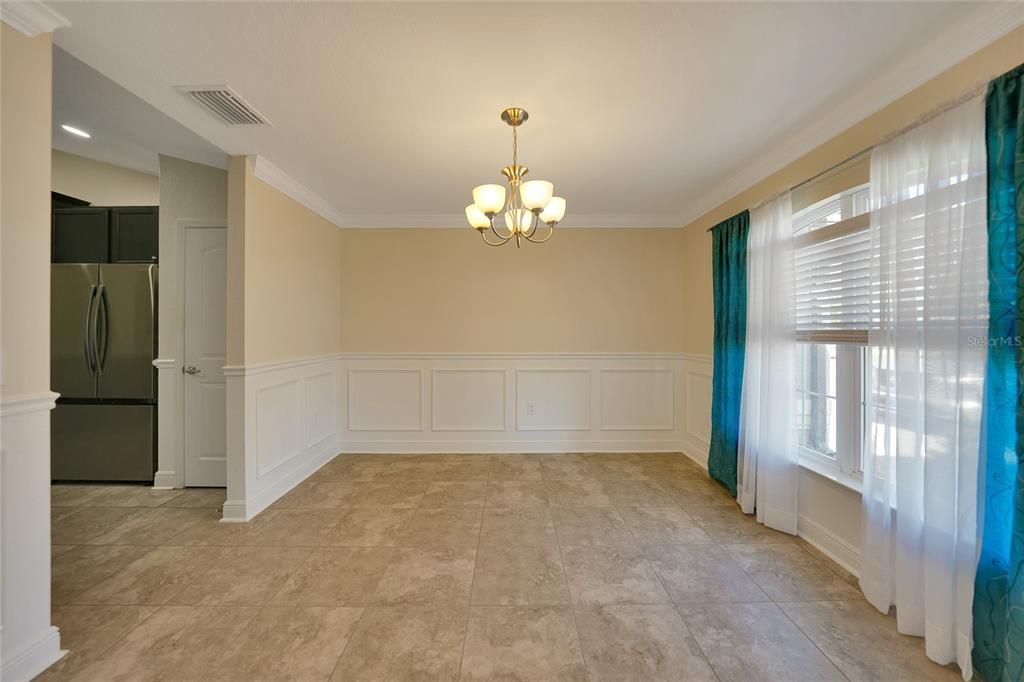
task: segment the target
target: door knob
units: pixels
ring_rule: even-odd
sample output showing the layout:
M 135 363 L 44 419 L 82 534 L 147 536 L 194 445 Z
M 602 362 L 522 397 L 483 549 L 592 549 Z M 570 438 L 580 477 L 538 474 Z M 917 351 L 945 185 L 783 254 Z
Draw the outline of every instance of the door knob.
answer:
M 200 373 L 200 371 L 197 367 L 193 366 L 187 366 L 183 368 L 183 373 L 190 375 L 195 375 Z

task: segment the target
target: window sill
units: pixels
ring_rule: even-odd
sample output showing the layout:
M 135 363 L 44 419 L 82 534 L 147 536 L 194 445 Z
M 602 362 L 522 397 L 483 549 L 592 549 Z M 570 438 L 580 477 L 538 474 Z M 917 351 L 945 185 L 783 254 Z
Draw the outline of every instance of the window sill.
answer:
M 859 495 L 862 494 L 862 479 L 842 473 L 836 467 L 816 461 L 815 459 L 807 457 L 801 457 L 798 462 L 800 467 L 832 482 L 855 492 Z

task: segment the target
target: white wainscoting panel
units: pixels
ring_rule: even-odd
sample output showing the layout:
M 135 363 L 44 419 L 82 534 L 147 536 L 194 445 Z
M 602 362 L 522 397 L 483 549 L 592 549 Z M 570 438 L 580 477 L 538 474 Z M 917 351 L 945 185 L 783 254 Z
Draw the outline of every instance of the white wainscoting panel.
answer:
M 348 430 L 353 431 L 423 431 L 423 368 L 406 369 L 365 367 L 348 369 Z
M 248 521 L 340 452 L 341 394 L 341 363 L 336 355 L 243 367 L 226 367 L 225 374 L 228 384 L 228 491 L 223 521 Z
M 431 370 L 432 389 L 431 396 L 432 431 L 504 431 L 506 427 L 506 371 L 502 369 L 445 368 Z
M 601 421 L 603 430 L 619 430 L 630 431 L 659 430 L 670 431 L 675 428 L 675 371 L 666 368 L 648 369 L 607 368 L 601 370 Z
M 346 452 L 572 452 L 605 451 L 635 452 L 682 451 L 700 463 L 706 460 L 708 426 L 687 432 L 687 425 L 699 425 L 710 397 L 699 397 L 703 386 L 691 390 L 686 384 L 690 376 L 701 382 L 710 371 L 710 357 L 671 353 L 605 354 L 376 354 L 354 353 L 339 355 L 341 379 L 341 449 Z
M 519 431 L 590 431 L 592 420 L 592 371 L 588 369 L 522 369 L 517 371 L 516 423 Z

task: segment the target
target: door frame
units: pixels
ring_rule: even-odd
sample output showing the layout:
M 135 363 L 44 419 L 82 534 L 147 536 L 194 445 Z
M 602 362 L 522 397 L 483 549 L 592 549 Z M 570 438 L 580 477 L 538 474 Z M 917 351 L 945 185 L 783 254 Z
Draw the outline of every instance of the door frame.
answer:
M 162 489 L 183 488 L 185 479 L 184 396 L 184 375 L 181 369 L 184 365 L 185 301 L 185 242 L 187 229 L 227 229 L 227 221 L 210 220 L 178 219 L 173 226 L 173 240 L 161 239 L 160 262 L 160 289 L 158 311 L 160 333 L 159 356 L 152 364 L 158 369 L 158 434 L 157 441 L 158 465 L 153 488 Z M 174 249 L 164 249 L 168 241 L 173 244 Z

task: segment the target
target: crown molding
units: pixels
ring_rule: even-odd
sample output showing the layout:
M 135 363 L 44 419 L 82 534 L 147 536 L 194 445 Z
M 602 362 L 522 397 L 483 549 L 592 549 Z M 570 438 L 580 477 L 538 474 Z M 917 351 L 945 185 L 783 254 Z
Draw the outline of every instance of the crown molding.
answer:
M 305 207 L 339 227 L 343 226 L 344 221 L 340 212 L 333 206 L 297 180 L 261 156 L 257 155 L 252 158 L 253 172 L 254 176 L 290 197 Z
M 975 16 L 933 36 L 926 45 L 839 101 L 827 112 L 814 116 L 796 132 L 784 137 L 736 173 L 717 183 L 676 220 L 678 226 L 687 226 L 737 195 L 807 154 L 1008 33 L 1024 23 L 1024 3 L 1018 2 L 978 3 L 984 7 Z
M 59 28 L 71 27 L 70 21 L 43 3 L 33 0 L 4 0 L 0 5 L 0 19 L 14 29 L 28 37 L 34 37 L 43 33 L 50 33 Z
M 374 214 L 372 215 L 346 215 L 341 226 L 346 229 L 464 229 L 469 227 L 463 214 L 432 215 L 398 214 Z M 670 215 L 570 215 L 556 226 L 556 229 L 566 229 L 589 228 L 596 229 L 611 228 L 648 228 L 667 229 L 680 227 L 677 216 Z

